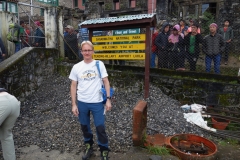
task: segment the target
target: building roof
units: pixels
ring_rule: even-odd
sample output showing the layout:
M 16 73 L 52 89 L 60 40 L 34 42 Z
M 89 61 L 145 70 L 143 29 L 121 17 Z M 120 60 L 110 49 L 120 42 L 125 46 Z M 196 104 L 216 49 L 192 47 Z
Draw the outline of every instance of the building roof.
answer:
M 111 17 L 103 18 L 99 18 L 87 20 L 81 23 L 80 25 L 83 26 L 81 25 L 97 24 L 107 23 L 116 22 L 129 21 L 143 19 L 150 18 L 154 17 L 155 14 L 138 14 L 136 15 L 129 15 L 117 17 Z
M 147 26 L 151 26 L 151 27 L 156 25 L 156 14 L 139 14 L 135 15 L 129 15 L 117 17 L 98 18 L 94 19 L 87 20 L 81 23 L 80 24 L 81 28 L 87 28 L 93 30 L 109 30 L 118 28 L 118 29 L 122 28 L 120 29 L 128 28 L 128 29 L 137 27 L 138 28 L 144 28 Z

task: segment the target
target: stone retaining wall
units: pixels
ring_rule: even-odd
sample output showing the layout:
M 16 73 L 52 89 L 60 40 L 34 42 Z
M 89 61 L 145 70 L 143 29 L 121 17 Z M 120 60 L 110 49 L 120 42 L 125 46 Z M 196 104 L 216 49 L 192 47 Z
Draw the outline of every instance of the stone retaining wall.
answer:
M 151 72 L 150 79 L 151 83 L 161 88 L 161 89 L 165 94 L 170 96 L 175 99 L 179 100 L 182 104 L 191 103 L 189 104 L 195 103 L 207 105 L 216 105 L 229 106 L 240 105 L 240 85 L 238 81 L 238 77 L 218 75 L 206 73 L 187 72 L 181 72 L 171 71 L 156 69 L 151 69 L 150 74 Z M 130 94 L 133 92 L 139 93 L 140 92 L 144 92 L 144 67 L 139 67 L 106 65 L 108 71 L 110 83 L 113 88 L 117 91 L 122 90 Z M 68 76 L 73 65 L 64 63 L 58 66 L 58 72 L 64 76 Z M 150 95 L 151 98 L 151 92 Z
M 51 76 L 55 71 L 56 67 L 56 63 L 58 59 L 58 50 L 54 49 L 36 48 L 26 47 L 10 57 L 4 61 L 0 63 L 0 87 L 6 88 L 9 92 L 17 97 L 21 101 L 23 101 L 25 97 L 35 92 L 41 84 L 43 80 Z

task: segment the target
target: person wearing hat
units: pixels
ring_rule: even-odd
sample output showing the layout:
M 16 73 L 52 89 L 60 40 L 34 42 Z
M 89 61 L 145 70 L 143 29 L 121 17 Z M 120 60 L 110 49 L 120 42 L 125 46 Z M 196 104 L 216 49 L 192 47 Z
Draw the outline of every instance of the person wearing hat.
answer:
M 228 57 L 230 49 L 230 44 L 233 39 L 234 35 L 233 34 L 233 29 L 230 27 L 229 26 L 230 23 L 229 20 L 225 20 L 224 23 L 224 27 L 220 28 L 219 31 L 219 35 L 220 33 L 223 37 L 225 42 L 225 49 L 223 53 L 222 58 L 224 58 L 225 62 L 225 65 L 227 65 L 228 61 Z
M 2 147 L 3 155 L 3 159 L 8 160 L 16 160 L 15 149 L 12 131 L 14 125 L 20 113 L 20 102 L 12 95 L 8 93 L 6 89 L 2 88 L 0 88 L 0 138 Z
M 217 31 L 218 25 L 215 23 L 213 23 L 209 25 L 210 30 L 210 34 L 204 37 L 203 44 L 203 52 L 206 56 L 205 57 L 206 73 L 207 71 L 209 73 L 211 70 L 211 66 L 212 60 L 214 63 L 214 71 L 216 74 L 220 74 L 220 70 L 221 54 L 222 53 L 224 52 L 225 44 L 224 40 L 222 36 L 223 35 L 218 34 Z
M 184 42 L 186 50 L 186 57 L 189 63 L 190 67 L 190 71 L 196 71 L 196 64 L 199 57 L 200 49 L 200 44 L 202 44 L 203 39 L 201 35 L 201 34 L 198 33 L 198 29 L 199 27 L 198 23 L 194 22 L 191 27 L 192 28 L 190 33 L 187 34 L 184 39 Z
M 67 29 L 68 34 L 64 37 L 66 45 L 65 48 L 66 46 L 65 50 L 66 48 L 66 55 L 67 55 L 69 60 L 75 60 L 77 55 L 78 55 L 78 41 L 77 36 L 74 32 L 74 28 L 72 26 L 68 25 L 67 25 L 66 29 Z
M 184 70 L 184 58 L 185 60 L 184 53 L 184 34 L 180 32 L 180 27 L 178 24 L 174 26 L 172 30 L 172 34 L 170 35 L 168 39 L 169 43 L 168 45 L 169 51 L 169 67 L 170 69 L 179 70 Z
M 35 21 L 36 30 L 35 33 L 34 37 L 35 35 L 35 39 L 34 43 L 35 47 L 45 47 L 45 36 L 43 28 L 40 22 L 39 21 Z

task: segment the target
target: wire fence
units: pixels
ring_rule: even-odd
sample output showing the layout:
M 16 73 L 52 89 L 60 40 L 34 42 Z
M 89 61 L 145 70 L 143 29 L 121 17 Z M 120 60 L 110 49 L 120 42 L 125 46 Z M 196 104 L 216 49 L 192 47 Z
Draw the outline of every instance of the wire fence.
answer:
M 209 34 L 211 30 L 209 26 L 210 21 L 199 20 L 183 21 L 175 19 L 171 21 L 160 22 L 156 28 L 152 30 L 151 53 L 150 64 L 151 68 L 158 68 L 170 70 L 175 70 L 212 73 L 226 75 L 231 75 L 235 76 L 238 75 L 240 64 L 239 44 L 238 39 L 240 38 L 240 34 L 235 25 L 230 24 L 227 28 L 223 28 L 224 21 L 216 27 L 216 36 L 212 36 Z M 44 14 L 44 8 L 37 6 L 27 5 L 20 3 L 18 5 L 18 16 L 20 21 L 24 21 L 24 32 L 21 38 L 21 44 L 22 48 L 31 46 L 40 47 L 45 47 Z M 79 46 L 83 40 L 87 40 L 84 34 L 89 34 L 83 32 L 82 28 L 66 27 L 72 23 L 65 21 L 63 25 L 64 27 L 64 36 L 60 37 L 60 40 L 64 41 L 64 56 L 70 60 L 80 60 L 83 58 Z M 102 54 L 105 56 L 104 63 L 107 63 L 115 65 L 122 65 L 145 66 L 145 61 L 143 60 L 125 59 L 109 58 L 113 53 L 118 54 L 130 54 L 134 51 L 129 49 L 121 50 L 115 49 L 113 50 L 95 50 L 96 54 Z M 117 45 L 118 47 L 121 43 L 126 48 L 129 44 L 141 43 L 141 41 L 129 42 L 122 41 L 114 42 L 102 42 L 94 42 L 94 46 L 104 45 L 109 46 Z M 92 36 L 121 36 L 117 34 L 122 30 L 113 30 L 109 31 L 96 31 Z M 140 28 L 137 35 L 144 34 L 144 29 Z M 136 49 L 137 53 L 144 53 L 144 50 Z M 41 22 L 36 26 L 36 21 Z M 128 36 L 135 35 L 135 34 L 128 34 Z
M 184 70 L 196 72 L 205 72 L 219 74 L 232 75 L 236 76 L 238 73 L 240 65 L 240 55 L 238 50 L 237 50 L 239 35 L 231 26 L 227 26 L 223 27 L 214 23 L 210 26 L 206 23 L 200 23 L 194 19 L 187 24 L 186 25 L 185 21 L 179 21 L 180 23 L 173 22 L 169 23 L 165 21 L 161 23 L 156 27 L 152 36 L 152 43 L 151 66 L 153 68 L 160 68 L 174 70 Z
M 18 5 L 18 19 L 19 25 L 23 28 L 23 32 L 21 32 L 19 36 L 20 36 L 21 44 L 21 48 L 28 47 L 45 47 L 45 39 L 44 20 L 44 7 L 41 7 L 36 4 L 34 5 L 19 2 Z

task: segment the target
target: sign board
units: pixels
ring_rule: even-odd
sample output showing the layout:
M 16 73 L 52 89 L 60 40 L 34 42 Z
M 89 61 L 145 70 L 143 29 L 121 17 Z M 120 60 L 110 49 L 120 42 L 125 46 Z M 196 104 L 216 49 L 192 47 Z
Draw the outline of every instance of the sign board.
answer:
M 131 29 L 117 30 L 113 30 L 113 35 L 127 35 L 136 34 L 140 34 L 140 28 L 135 28 L 137 29 Z
M 139 35 L 134 35 L 118 36 L 106 36 L 92 37 L 92 42 L 116 42 L 131 41 L 145 41 L 146 37 L 145 39 L 145 34 L 137 34 Z
M 110 51 L 125 50 L 145 50 L 145 43 L 142 43 L 138 44 L 116 44 L 100 45 L 94 45 L 94 50 L 103 51 Z
M 115 60 L 113 59 L 118 60 L 144 60 L 145 58 L 145 53 L 126 53 L 106 54 L 104 53 L 96 54 L 97 53 L 93 54 L 93 59 L 108 59 Z

